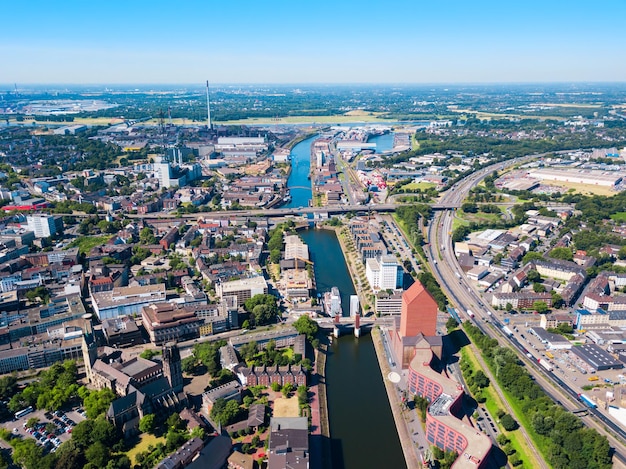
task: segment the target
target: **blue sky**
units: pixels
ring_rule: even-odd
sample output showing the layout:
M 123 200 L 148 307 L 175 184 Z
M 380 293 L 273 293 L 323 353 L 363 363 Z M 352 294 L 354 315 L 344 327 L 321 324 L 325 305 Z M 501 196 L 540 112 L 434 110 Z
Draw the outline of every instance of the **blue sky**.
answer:
M 571 0 L 479 1 L 436 0 L 427 2 L 395 0 L 379 1 L 290 1 L 206 0 L 202 1 L 118 0 L 49 1 L 27 0 L 2 4 L 3 25 L 0 29 L 0 83 L 201 83 L 208 78 L 213 83 L 476 83 L 515 82 L 626 81 L 626 28 L 622 25 L 626 14 L 626 0 L 582 1 Z

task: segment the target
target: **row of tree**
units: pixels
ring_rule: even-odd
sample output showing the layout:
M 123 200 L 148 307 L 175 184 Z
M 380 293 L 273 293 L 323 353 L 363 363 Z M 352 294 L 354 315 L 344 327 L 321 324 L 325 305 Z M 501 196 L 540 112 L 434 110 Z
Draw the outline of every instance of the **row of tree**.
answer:
M 519 361 L 517 354 L 509 348 L 499 346 L 497 340 L 487 337 L 474 325 L 469 322 L 464 322 L 464 329 L 480 350 L 492 370 L 500 386 L 507 391 L 532 427 L 531 432 L 538 447 L 550 465 L 556 469 L 577 468 L 589 468 L 608 469 L 612 467 L 610 446 L 607 439 L 594 430 L 583 426 L 580 419 L 553 402 L 532 378 Z

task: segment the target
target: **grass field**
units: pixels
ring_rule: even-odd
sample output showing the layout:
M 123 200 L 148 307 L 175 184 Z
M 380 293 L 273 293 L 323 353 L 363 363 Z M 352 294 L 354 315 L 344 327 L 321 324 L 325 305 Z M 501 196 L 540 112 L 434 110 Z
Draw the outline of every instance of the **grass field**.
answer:
M 297 397 L 295 395 L 287 399 L 281 396 L 277 398 L 274 402 L 273 417 L 300 417 L 300 411 Z
M 552 184 L 556 186 L 563 187 L 569 189 L 573 189 L 577 193 L 585 195 L 591 195 L 612 196 L 617 194 L 618 192 L 611 190 L 611 188 L 606 186 L 601 186 L 590 184 L 582 184 L 566 182 L 559 181 Z M 550 185 L 550 181 L 544 181 L 545 185 Z
M 524 461 L 524 467 L 539 467 L 539 464 L 526 442 L 516 431 L 506 433 L 497 420 L 497 413 L 498 409 L 505 410 L 505 407 L 499 396 L 490 385 L 482 391 L 486 400 L 484 404 L 492 418 L 496 423 L 501 433 L 504 433 L 511 441 L 511 445 L 516 451 L 520 459 Z M 462 359 L 470 361 L 474 370 L 482 369 L 472 351 L 467 347 L 461 350 Z M 517 408 L 513 407 L 516 414 L 520 414 Z M 512 416 L 519 421 L 518 415 Z
M 436 187 L 436 184 L 427 182 L 419 182 L 417 183 L 410 183 L 403 186 L 402 187 L 403 189 L 410 190 L 414 190 L 419 189 L 424 190 L 430 188 Z M 407 195 L 411 195 L 409 194 L 404 194 Z
M 66 246 L 66 250 L 73 247 L 78 247 L 81 254 L 87 254 L 95 247 L 103 244 L 107 242 L 112 236 L 84 236 L 76 239 Z
M 131 461 L 136 464 L 138 462 L 135 459 L 136 455 L 147 450 L 149 445 L 156 446 L 156 444 L 160 442 L 165 444 L 165 437 L 157 437 L 153 435 L 149 434 L 142 434 L 139 443 L 129 451 L 126 454 Z
M 609 217 L 613 220 L 619 222 L 626 222 L 626 212 L 619 212 Z

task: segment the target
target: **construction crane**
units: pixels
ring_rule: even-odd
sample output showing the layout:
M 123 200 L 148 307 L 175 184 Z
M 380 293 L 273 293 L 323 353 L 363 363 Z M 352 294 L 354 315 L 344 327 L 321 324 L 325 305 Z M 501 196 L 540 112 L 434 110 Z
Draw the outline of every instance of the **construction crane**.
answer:
M 297 274 L 298 270 L 298 262 L 296 261 L 300 260 L 307 264 L 309 264 L 313 266 L 314 264 L 313 262 L 307 259 L 299 257 L 294 257 L 294 268 Z

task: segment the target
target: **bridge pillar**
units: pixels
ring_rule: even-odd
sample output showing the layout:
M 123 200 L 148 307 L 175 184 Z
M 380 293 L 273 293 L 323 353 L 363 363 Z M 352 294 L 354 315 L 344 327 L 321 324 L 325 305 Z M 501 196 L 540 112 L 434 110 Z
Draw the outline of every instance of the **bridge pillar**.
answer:
M 355 320 L 354 327 L 354 334 L 356 338 L 359 338 L 361 334 L 360 327 L 360 313 L 357 312 L 355 315 L 354 320 Z
M 338 314 L 334 316 L 334 321 L 333 334 L 335 338 L 339 338 L 340 334 L 340 314 L 339 316 Z

